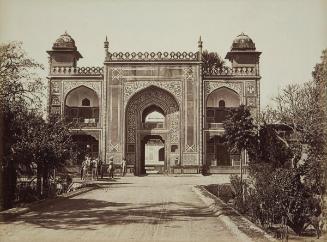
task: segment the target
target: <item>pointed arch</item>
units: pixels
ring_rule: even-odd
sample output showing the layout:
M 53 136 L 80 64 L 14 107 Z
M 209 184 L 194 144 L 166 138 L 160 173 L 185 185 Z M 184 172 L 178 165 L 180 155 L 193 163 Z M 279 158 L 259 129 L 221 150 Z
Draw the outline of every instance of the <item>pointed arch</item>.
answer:
M 224 86 L 216 89 L 209 94 L 206 101 L 206 106 L 214 108 L 219 107 L 219 103 L 222 101 L 226 102 L 225 103 L 225 107 L 238 107 L 241 103 L 241 98 L 239 94 L 234 90 Z
M 92 89 L 86 86 L 82 85 L 79 86 L 71 90 L 66 94 L 65 99 L 65 105 L 67 106 L 74 107 L 78 107 L 83 106 L 82 104 L 82 100 L 86 98 L 90 100 L 90 107 L 99 107 L 99 98 L 96 92 Z

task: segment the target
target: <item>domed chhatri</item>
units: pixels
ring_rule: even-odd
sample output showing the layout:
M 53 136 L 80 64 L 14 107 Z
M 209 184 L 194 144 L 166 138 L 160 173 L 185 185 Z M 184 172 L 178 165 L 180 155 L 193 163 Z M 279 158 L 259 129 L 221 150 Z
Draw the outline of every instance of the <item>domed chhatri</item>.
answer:
M 50 62 L 51 62 L 53 66 L 64 66 L 75 67 L 77 66 L 77 62 L 82 56 L 77 49 L 76 44 L 75 46 L 75 41 L 66 31 L 64 34 L 60 35 L 58 39 L 54 42 L 51 50 L 47 51 L 47 52 L 50 56 Z
M 249 36 L 243 33 L 242 33 L 236 37 L 233 42 L 232 47 L 232 51 L 235 50 L 256 50 L 255 44 Z
M 77 50 L 74 39 L 65 31 L 65 33 L 61 35 L 60 36 L 54 43 L 53 45 L 53 49 L 70 49 Z

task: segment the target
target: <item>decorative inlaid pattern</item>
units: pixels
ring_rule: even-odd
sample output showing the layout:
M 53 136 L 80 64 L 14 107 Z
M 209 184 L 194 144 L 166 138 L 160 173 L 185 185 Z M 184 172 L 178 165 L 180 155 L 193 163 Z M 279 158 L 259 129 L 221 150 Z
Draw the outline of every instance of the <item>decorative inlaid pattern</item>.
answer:
M 174 96 L 178 101 L 180 105 L 182 102 L 182 83 L 179 81 L 160 82 L 156 81 L 139 81 L 135 82 L 125 82 L 124 85 L 124 102 L 126 107 L 127 103 L 133 94 L 145 88 L 153 85 L 161 88 L 166 90 L 174 95 Z
M 67 94 L 67 93 L 76 88 L 80 86 L 84 86 L 89 88 L 95 91 L 100 98 L 101 94 L 101 83 L 99 82 L 83 80 L 84 81 L 64 81 L 64 91 L 63 89 L 64 98 Z
M 247 96 L 256 96 L 257 94 L 256 85 L 255 81 L 247 81 L 245 84 L 246 97 Z
M 256 98 L 254 97 L 247 97 L 246 101 L 247 99 L 247 106 L 250 107 L 256 107 Z
M 135 160 L 135 154 L 134 153 L 132 154 L 127 154 L 126 153 L 125 158 L 127 162 L 127 164 L 131 165 L 134 164 Z
M 183 154 L 183 158 L 182 162 L 184 166 L 185 165 L 191 164 L 193 165 L 197 163 L 195 161 L 199 160 L 198 159 L 198 155 L 196 154 L 187 154 L 185 153 Z
M 51 84 L 51 93 L 54 94 L 59 94 L 60 92 L 60 87 L 58 82 L 52 81 Z
M 52 95 L 51 98 L 51 104 L 54 105 L 60 105 L 60 96 L 58 95 Z
M 241 96 L 243 96 L 243 92 L 242 90 L 243 86 L 242 83 L 230 82 L 209 81 L 206 81 L 204 90 L 206 98 L 211 92 L 212 92 L 217 89 L 222 87 L 226 87 L 231 89 L 238 93 Z
M 196 152 L 196 148 L 194 144 L 192 145 L 190 145 L 186 144 L 185 147 L 185 151 L 188 152 Z
M 192 67 L 185 67 L 184 66 L 183 71 L 184 80 L 191 81 L 195 80 L 194 79 L 194 71 Z
M 121 79 L 124 75 L 124 70 L 121 68 L 113 68 L 112 71 L 112 79 L 115 80 L 115 79 L 117 80 L 121 80 Z
M 119 147 L 120 149 L 119 144 L 114 144 L 110 143 L 109 146 L 109 152 L 118 152 L 120 151 Z
M 178 144 L 179 142 L 179 113 L 175 111 L 174 113 L 172 109 L 170 116 L 170 140 L 171 144 Z
M 61 108 L 57 106 L 55 107 L 51 107 L 51 113 L 53 114 L 60 115 L 61 113 Z

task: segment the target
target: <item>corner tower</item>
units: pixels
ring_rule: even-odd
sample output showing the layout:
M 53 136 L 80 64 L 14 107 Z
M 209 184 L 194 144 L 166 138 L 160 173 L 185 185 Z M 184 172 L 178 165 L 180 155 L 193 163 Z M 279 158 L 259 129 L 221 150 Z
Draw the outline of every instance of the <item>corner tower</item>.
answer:
M 223 136 L 225 131 L 223 123 L 226 119 L 228 111 L 243 105 L 247 106 L 250 110 L 252 117 L 258 117 L 260 106 L 260 81 L 261 77 L 259 73 L 259 59 L 261 52 L 256 51 L 256 46 L 250 37 L 242 33 L 233 40 L 232 45 L 225 58 L 231 62 L 230 66 L 207 68 L 203 68 L 203 91 L 203 148 L 203 166 L 206 172 L 211 173 L 237 173 L 241 170 L 246 169 L 248 160 L 246 152 L 234 151 L 231 152 L 229 147 L 224 143 Z
M 48 111 L 49 115 L 56 115 L 60 117 L 70 124 L 70 128 L 72 132 L 72 139 L 76 142 L 78 149 L 82 151 L 79 157 L 74 161 L 74 165 L 80 165 L 84 159 L 86 154 L 96 158 L 104 159 L 104 142 L 105 138 L 103 134 L 103 127 L 104 122 L 102 118 L 103 102 L 102 88 L 103 82 L 103 67 L 78 67 L 77 62 L 82 57 L 76 47 L 74 39 L 65 31 L 53 44 L 51 50 L 47 51 L 49 55 L 48 92 Z
M 77 62 L 82 56 L 77 49 L 74 39 L 66 32 L 60 36 L 54 43 L 52 47 L 52 50 L 47 51 L 50 57 L 49 56 L 50 62 L 50 68 L 54 66 L 59 67 L 75 67 L 77 66 Z
M 232 66 L 232 68 L 237 67 L 247 67 L 254 68 L 257 75 L 259 75 L 259 58 L 261 54 L 261 52 L 256 51 L 255 43 L 252 40 L 249 36 L 243 33 L 239 34 L 234 40 L 232 44 L 231 50 L 227 53 L 225 59 L 227 59 L 231 62 Z

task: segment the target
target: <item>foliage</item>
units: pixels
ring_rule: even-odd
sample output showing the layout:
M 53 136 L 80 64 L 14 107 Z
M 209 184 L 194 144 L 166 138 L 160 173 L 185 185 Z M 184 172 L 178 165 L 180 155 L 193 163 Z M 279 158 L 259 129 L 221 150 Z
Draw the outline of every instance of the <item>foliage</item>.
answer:
M 322 63 L 317 64 L 313 73 L 314 80 L 301 84 L 292 84 L 285 87 L 275 99 L 275 106 L 270 106 L 262 113 L 260 123 L 256 126 L 250 116 L 250 112 L 244 107 L 233 110 L 224 124 L 227 142 L 232 148 L 240 150 L 248 150 L 250 157 L 249 167 L 251 175 L 244 185 L 239 177 L 231 177 L 232 186 L 235 193 L 235 206 L 242 212 L 246 211 L 250 216 L 259 221 L 264 226 L 269 226 L 276 223 L 285 223 L 294 230 L 297 234 L 301 234 L 313 218 L 318 219 L 322 212 L 323 204 L 321 196 L 325 193 L 326 185 L 326 103 L 327 53 L 325 49 L 322 59 Z
M 229 111 L 223 124 L 225 131 L 224 137 L 227 141 L 227 143 L 231 150 L 240 151 L 247 149 L 249 153 L 250 157 L 254 158 L 256 149 L 257 145 L 257 127 L 254 125 L 252 117 L 249 109 L 243 105 L 242 105 L 237 108 L 229 110 Z
M 226 203 L 230 201 L 230 200 L 234 198 L 234 194 L 232 190 L 230 185 L 228 184 L 209 184 L 211 185 L 207 185 L 206 188 L 208 191 L 218 197 Z
M 0 44 L 0 78 L 1 82 L 0 91 L 0 98 L 2 105 L 7 105 L 10 103 L 12 106 L 15 103 L 27 103 L 27 101 L 29 105 L 36 104 L 40 104 L 35 100 L 40 101 L 40 95 L 44 89 L 41 78 L 38 76 L 37 72 L 43 69 L 43 65 L 39 64 L 32 59 L 28 58 L 22 47 L 22 42 L 10 42 L 9 44 Z
M 203 68 L 207 71 L 205 72 L 212 72 L 213 69 L 221 68 L 224 67 L 225 63 L 223 59 L 217 54 L 219 53 L 213 52 L 209 52 L 206 50 L 205 49 L 202 53 Z
M 244 192 L 247 190 L 248 186 L 247 182 L 236 175 L 231 175 L 230 179 L 232 190 L 234 194 L 234 206 L 242 213 L 246 213 L 244 212 L 248 211 L 247 200 L 244 196 L 248 193 Z
M 39 197 L 46 196 L 49 186 L 49 173 L 50 169 L 61 167 L 70 154 L 71 141 L 70 136 L 69 127 L 56 117 L 50 117 L 47 122 L 42 118 L 42 114 L 39 110 L 41 106 L 41 99 L 44 88 L 41 78 L 39 78 L 37 72 L 43 68 L 42 66 L 26 56 L 22 48 L 22 44 L 18 42 L 10 42 L 12 43 L 0 45 L 0 76 L 1 80 L 0 93 L 0 109 L 2 125 L 0 126 L 1 130 L 1 139 L 3 154 L 0 154 L 1 162 L 1 188 L 0 192 L 2 197 L 0 210 L 12 207 L 16 192 L 17 178 L 20 174 L 31 175 L 33 166 L 37 165 L 37 192 Z M 41 184 L 45 193 L 41 194 Z M 43 184 L 40 182 L 43 177 Z

